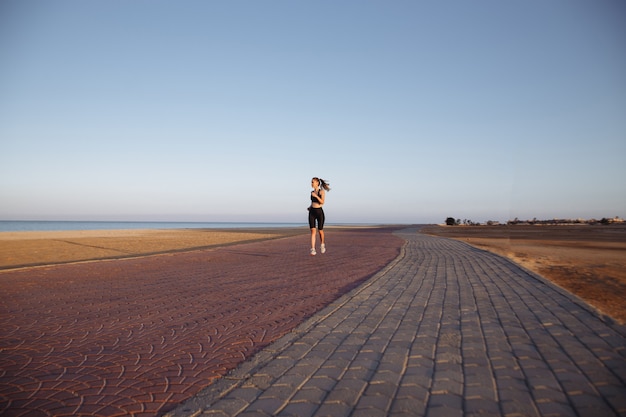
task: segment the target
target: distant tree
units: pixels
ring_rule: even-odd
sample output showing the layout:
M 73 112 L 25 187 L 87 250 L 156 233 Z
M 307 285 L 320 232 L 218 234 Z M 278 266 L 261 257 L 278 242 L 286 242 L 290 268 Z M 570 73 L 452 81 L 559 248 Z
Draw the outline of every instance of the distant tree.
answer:
M 448 217 L 445 222 L 447 224 L 445 225 L 451 226 L 455 225 L 455 219 L 452 217 Z

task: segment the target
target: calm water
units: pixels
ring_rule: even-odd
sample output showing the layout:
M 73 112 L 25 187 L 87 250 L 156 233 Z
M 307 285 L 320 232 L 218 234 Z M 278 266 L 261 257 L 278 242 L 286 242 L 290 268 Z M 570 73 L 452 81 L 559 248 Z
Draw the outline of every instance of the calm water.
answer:
M 116 230 L 139 229 L 176 229 L 199 228 L 235 228 L 288 227 L 296 227 L 305 226 L 305 223 L 280 223 L 222 222 L 118 222 L 96 221 L 0 221 L 0 232 L 15 231 L 56 231 L 79 230 Z

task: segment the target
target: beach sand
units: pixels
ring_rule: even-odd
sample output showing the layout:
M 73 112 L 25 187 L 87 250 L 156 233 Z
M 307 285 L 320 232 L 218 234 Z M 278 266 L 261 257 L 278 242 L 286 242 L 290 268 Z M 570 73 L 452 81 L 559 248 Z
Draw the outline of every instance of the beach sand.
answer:
M 120 230 L 64 231 L 24 232 L 0 232 L 0 269 L 10 269 L 22 267 L 67 263 L 92 260 L 117 259 L 180 251 L 203 249 L 239 243 L 272 239 L 306 233 L 309 229 L 303 228 L 205 229 Z
M 474 246 L 503 256 L 551 281 L 581 298 L 601 312 L 622 323 L 626 323 L 626 225 L 543 225 L 539 226 L 523 225 L 513 226 L 429 226 L 422 230 L 423 233 L 452 238 L 464 241 Z

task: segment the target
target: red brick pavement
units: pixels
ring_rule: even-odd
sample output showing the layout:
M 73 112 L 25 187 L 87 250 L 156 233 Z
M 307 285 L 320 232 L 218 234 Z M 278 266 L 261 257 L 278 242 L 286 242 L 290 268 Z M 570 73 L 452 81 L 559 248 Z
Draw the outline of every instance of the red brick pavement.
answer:
M 0 413 L 7 416 L 86 415 L 109 416 L 144 416 L 164 413 L 210 384 L 256 352 L 282 336 L 316 312 L 375 273 L 398 255 L 403 241 L 392 235 L 390 229 L 327 230 L 328 253 L 311 257 L 308 253 L 308 235 L 207 250 L 123 260 L 95 262 L 0 272 Z

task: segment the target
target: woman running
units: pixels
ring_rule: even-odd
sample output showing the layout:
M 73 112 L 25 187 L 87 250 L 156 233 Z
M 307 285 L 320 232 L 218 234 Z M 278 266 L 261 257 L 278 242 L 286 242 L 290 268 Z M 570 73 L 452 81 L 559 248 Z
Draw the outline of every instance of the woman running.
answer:
M 329 183 L 321 178 L 313 177 L 311 183 L 313 190 L 311 193 L 311 204 L 309 208 L 309 224 L 311 231 L 311 244 L 310 255 L 316 255 L 315 245 L 316 241 L 316 221 L 317 223 L 317 229 L 319 232 L 321 245 L 320 250 L 322 254 L 326 252 L 324 232 L 323 230 L 325 218 L 324 212 L 322 207 L 325 201 L 325 192 L 330 190 Z

